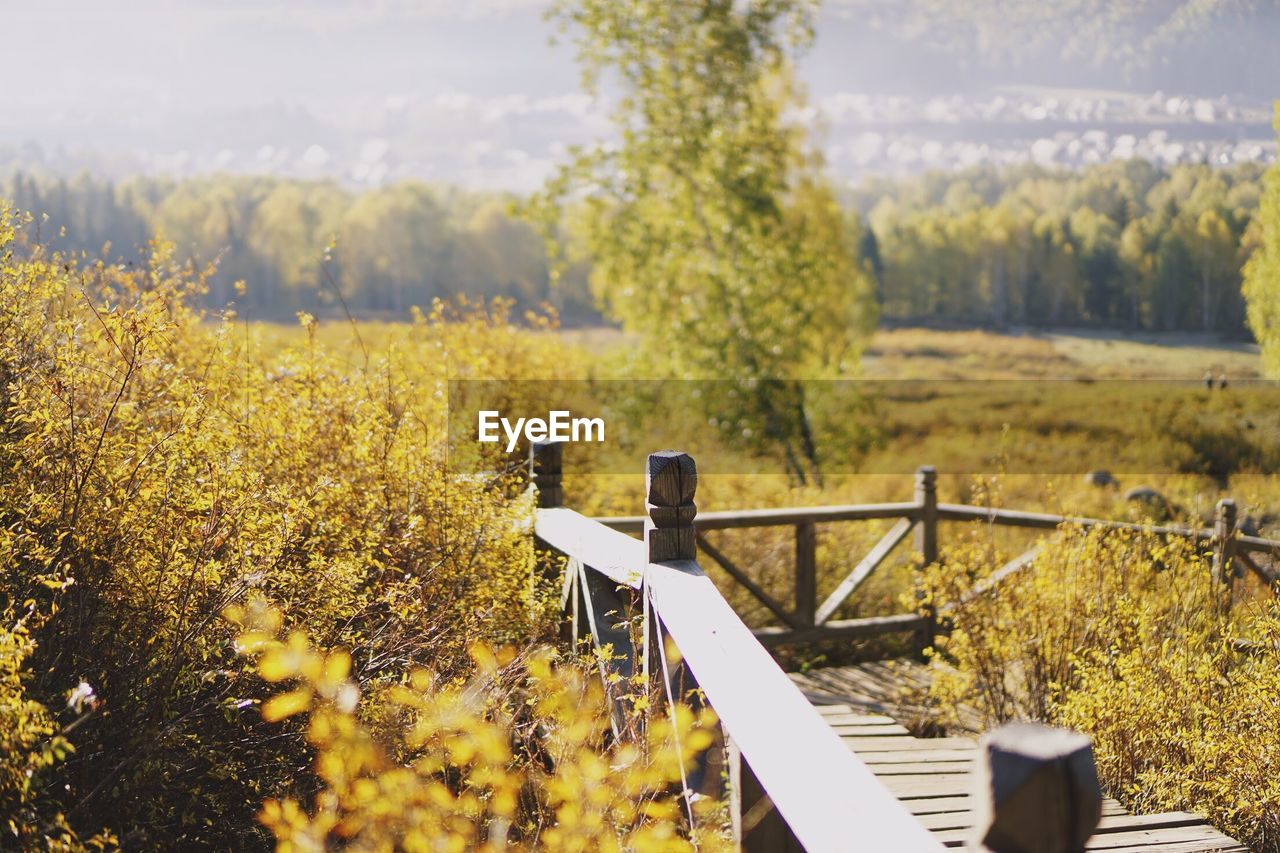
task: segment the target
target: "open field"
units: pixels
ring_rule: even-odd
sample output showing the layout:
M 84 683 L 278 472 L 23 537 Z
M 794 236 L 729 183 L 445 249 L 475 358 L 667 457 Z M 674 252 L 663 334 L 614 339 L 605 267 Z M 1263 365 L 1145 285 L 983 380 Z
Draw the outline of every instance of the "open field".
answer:
M 890 379 L 1149 378 L 1200 379 L 1207 370 L 1234 379 L 1259 378 L 1262 364 L 1255 343 L 1223 340 L 1217 335 L 1181 332 L 1162 333 L 1080 329 L 1032 329 L 1003 332 L 980 330 L 940 330 L 924 328 L 878 329 L 864 354 L 863 369 L 866 378 Z M 596 356 L 624 347 L 628 336 L 616 329 L 605 327 L 563 329 L 559 335 Z

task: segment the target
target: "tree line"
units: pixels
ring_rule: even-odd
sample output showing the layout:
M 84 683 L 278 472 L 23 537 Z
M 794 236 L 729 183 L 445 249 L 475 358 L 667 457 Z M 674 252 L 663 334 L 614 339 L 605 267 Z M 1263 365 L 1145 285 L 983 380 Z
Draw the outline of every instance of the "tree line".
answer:
M 883 316 L 915 320 L 946 319 L 986 325 L 1099 325 L 1148 330 L 1199 330 L 1243 335 L 1246 309 L 1241 294 L 1242 269 L 1262 237 L 1256 222 L 1262 167 L 1247 163 L 1225 168 L 1186 164 L 1166 171 L 1140 159 L 1099 165 L 1077 173 L 1027 166 L 1005 170 L 979 169 L 952 176 L 932 175 L 909 182 L 872 182 L 849 194 L 848 204 L 867 213 L 873 239 L 864 254 L 875 269 Z
M 239 311 L 261 318 L 286 318 L 298 310 L 332 309 L 339 292 L 349 308 L 364 315 L 405 317 L 413 306 L 427 307 L 435 297 L 505 297 L 529 308 L 549 301 L 569 320 L 598 321 L 585 287 L 585 269 L 566 269 L 553 288 L 544 241 L 534 227 L 513 212 L 513 197 L 403 182 L 356 193 L 335 183 L 256 176 L 213 176 L 178 181 L 140 176 L 115 183 L 84 174 L 70 179 L 19 172 L 0 182 L 0 197 L 34 216 L 28 239 L 59 249 L 128 262 L 155 237 L 172 242 L 179 258 L 203 266 L 216 261 L 217 269 L 209 278 L 208 304 L 221 307 L 234 300 Z
M 1197 330 L 1246 335 L 1241 270 L 1262 239 L 1257 221 L 1262 166 L 1183 165 L 1168 169 L 1135 159 L 1074 171 L 1027 166 L 867 181 L 840 197 L 861 267 L 873 279 L 880 317 L 903 322 L 951 322 L 995 326 L 1095 325 L 1148 330 Z M 247 176 L 216 176 L 179 181 L 144 177 L 112 182 L 85 175 L 69 179 L 18 173 L 0 182 L 0 196 L 35 214 L 41 239 L 60 248 L 127 260 L 156 235 L 174 243 L 180 256 L 200 264 L 218 261 L 208 300 L 267 318 L 326 307 L 337 291 L 357 313 L 399 316 L 440 296 L 508 297 L 525 307 L 551 302 L 568 322 L 600 322 L 585 259 L 562 269 L 550 264 L 539 228 L 518 215 L 516 198 L 406 182 L 356 193 L 334 183 Z M 851 298 L 865 290 L 865 276 L 849 275 Z

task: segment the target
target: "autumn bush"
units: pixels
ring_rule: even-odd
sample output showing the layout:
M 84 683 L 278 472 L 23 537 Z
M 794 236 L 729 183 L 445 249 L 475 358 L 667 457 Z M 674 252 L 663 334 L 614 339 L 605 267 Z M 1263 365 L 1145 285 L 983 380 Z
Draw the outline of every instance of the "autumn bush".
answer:
M 985 524 L 945 551 L 943 561 L 926 572 L 931 603 L 947 612 L 954 626 L 933 651 L 937 665 L 933 697 L 954 715 L 965 709 L 977 710 L 989 725 L 1013 719 L 1037 719 L 1075 728 L 1092 735 L 1100 775 L 1108 791 L 1136 812 L 1195 811 L 1258 851 L 1280 850 L 1280 788 L 1273 773 L 1280 756 L 1280 732 L 1273 717 L 1280 686 L 1280 611 L 1268 590 L 1251 579 L 1237 579 L 1233 604 L 1225 587 L 1211 580 L 1208 555 L 1184 538 L 1160 536 L 1149 530 L 1131 533 L 1067 527 L 1041 540 L 1039 553 L 1028 567 L 990 588 L 983 581 L 1012 555 L 995 547 Z
M 242 323 L 231 311 L 209 316 L 195 307 L 209 272 L 175 263 L 166 246 L 154 244 L 144 266 L 114 265 L 50 253 L 26 239 L 26 221 L 6 211 L 0 221 L 0 615 L 0 710 L 7 745 L 0 760 L 0 799 L 24 848 L 118 841 L 123 847 L 243 848 L 267 842 L 258 818 L 264 801 L 309 803 L 335 784 L 326 767 L 344 744 L 318 737 L 315 728 L 339 717 L 313 716 L 308 726 L 262 719 L 262 683 L 235 644 L 237 629 L 220 615 L 254 596 L 274 601 L 288 630 L 304 633 L 317 648 L 351 650 L 341 681 L 359 687 L 361 729 L 381 748 L 402 738 L 399 723 L 423 709 L 405 703 L 405 683 L 427 668 L 442 688 L 477 672 L 466 648 L 474 643 L 523 648 L 548 637 L 550 593 L 533 568 L 530 502 L 519 461 L 495 452 L 480 468 L 448 466 L 445 418 L 449 377 L 556 377 L 574 369 L 576 355 L 551 336 L 534 332 L 504 304 L 429 306 L 393 341 L 370 342 L 357 327 L 334 333 L 302 314 L 300 334 L 285 340 L 268 328 Z M 269 826 L 283 840 L 281 811 L 267 811 Z M 595 748 L 595 732 L 573 734 L 583 749 Z M 425 761 L 427 742 L 409 746 Z M 551 687 L 533 695 L 555 702 Z
M 682 793 L 696 757 L 713 743 L 715 718 L 708 708 L 695 712 L 682 703 L 647 717 L 638 737 L 610 739 L 610 712 L 602 683 L 589 668 L 568 665 L 550 648 L 493 648 L 479 641 L 468 646 L 476 667 L 467 678 L 447 679 L 432 669 L 417 667 L 386 692 L 383 705 L 399 722 L 392 737 L 375 738 L 360 716 L 361 689 L 351 677 L 352 656 L 345 651 L 317 651 L 298 630 L 280 639 L 281 615 L 258 600 L 228 613 L 244 629 L 236 643 L 267 682 L 285 682 L 291 687 L 263 704 L 263 717 L 276 722 L 302 713 L 309 715 L 305 736 L 315 751 L 321 787 L 311 804 L 291 797 L 267 801 L 262 817 L 283 849 L 318 850 L 336 846 L 359 850 L 729 850 L 723 812 L 716 801 L 705 797 L 687 805 Z M 647 694 L 641 683 L 624 687 L 638 698 Z M 693 827 L 686 835 L 683 812 L 690 809 Z

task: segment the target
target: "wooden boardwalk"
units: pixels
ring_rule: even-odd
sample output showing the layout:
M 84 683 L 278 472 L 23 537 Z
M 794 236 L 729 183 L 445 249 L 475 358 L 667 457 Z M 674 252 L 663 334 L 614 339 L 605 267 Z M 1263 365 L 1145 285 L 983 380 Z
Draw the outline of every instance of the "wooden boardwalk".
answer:
M 846 853 L 851 847 L 850 826 L 857 827 L 857 848 L 902 853 L 935 853 L 964 844 L 977 813 L 993 812 L 993 823 L 1020 834 L 1031 849 L 1076 849 L 1097 804 L 1096 776 L 1086 762 L 1077 762 L 1089 739 L 1043 726 L 1002 727 L 997 734 L 1005 752 L 990 762 L 977 745 L 978 715 L 943 733 L 937 725 L 925 693 L 928 674 L 919 666 L 890 661 L 788 674 L 765 647 L 910 633 L 918 648 L 939 626 L 930 615 L 913 613 L 838 619 L 851 595 L 907 536 L 926 565 L 938 561 L 938 523 L 970 521 L 1049 531 L 1065 523 L 1106 530 L 1135 530 L 1135 524 L 937 502 L 935 469 L 920 467 L 912 502 L 696 513 L 697 468 L 691 456 L 664 450 L 647 457 L 645 516 L 592 519 L 563 505 L 562 442 L 540 442 L 531 447 L 530 473 L 538 499 L 533 532 L 541 571 L 560 581 L 564 645 L 593 650 L 619 738 L 630 706 L 629 688 L 638 674 L 669 700 L 696 688 L 716 714 L 727 747 L 723 772 L 705 776 L 725 792 L 735 840 L 748 853 L 803 849 L 813 853 Z M 1120 851 L 1245 851 L 1244 847 L 1189 813 L 1130 816 L 1114 801 L 1106 800 L 1102 824 L 1085 849 Z M 779 601 L 705 537 L 707 530 L 793 526 L 795 543 L 793 602 Z M 891 519 L 895 524 L 824 600 L 819 601 L 816 524 Z M 1255 553 L 1280 553 L 1280 542 L 1235 534 L 1233 503 L 1222 500 L 1213 529 L 1143 528 L 1158 535 L 1185 538 L 1212 555 L 1213 577 L 1226 584 L 1236 576 L 1239 564 L 1275 581 L 1247 557 Z M 747 627 L 697 560 L 700 550 L 775 616 L 776 624 Z M 979 760 L 1001 790 L 1014 789 L 1018 795 L 995 800 L 991 790 L 972 792 L 970 768 Z M 1034 565 L 1034 547 L 997 570 L 983 594 L 997 590 L 993 583 Z M 1062 779 L 1026 774 L 1025 767 L 1063 767 Z M 917 739 L 911 731 L 950 736 Z M 670 648 L 680 653 L 673 667 L 668 660 Z
M 916 738 L 892 717 L 872 709 L 891 710 L 900 699 L 901 678 L 914 681 L 923 676 L 917 664 L 879 662 L 817 670 L 792 676 L 844 743 L 862 759 L 877 777 L 941 843 L 949 847 L 964 846 L 971 826 L 969 769 L 978 749 L 975 736 Z M 1105 799 L 1101 824 L 1085 849 L 1104 851 L 1158 851 L 1162 853 L 1198 853 L 1212 851 L 1247 853 L 1247 848 L 1207 824 L 1203 819 L 1191 813 L 1177 812 L 1149 815 L 1130 815 L 1115 800 Z

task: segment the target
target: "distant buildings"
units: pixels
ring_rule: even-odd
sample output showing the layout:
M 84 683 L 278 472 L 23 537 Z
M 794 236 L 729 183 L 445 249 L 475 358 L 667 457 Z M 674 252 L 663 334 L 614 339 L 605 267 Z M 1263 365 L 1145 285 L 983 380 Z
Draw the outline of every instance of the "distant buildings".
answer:
M 576 92 L 552 98 L 517 95 L 486 97 L 451 92 L 428 99 L 394 95 L 343 114 L 317 116 L 295 107 L 238 112 L 158 125 L 136 117 L 65 117 L 31 132 L 42 143 L 22 142 L 21 131 L 0 142 L 0 174 L 19 168 L 67 175 L 86 170 L 112 177 L 141 173 L 180 176 L 224 172 L 334 179 L 350 186 L 371 186 L 408 178 L 455 183 L 474 189 L 531 190 L 549 174 L 569 146 L 609 135 L 608 107 Z M 1114 159 L 1145 158 L 1161 164 L 1271 162 L 1277 154 L 1269 101 L 1237 97 L 1188 97 L 1173 93 L 1007 88 L 983 94 L 922 97 L 844 92 L 821 95 L 792 119 L 816 126 L 834 175 L 853 184 L 870 175 L 894 176 L 988 164 L 1037 163 L 1075 168 Z

